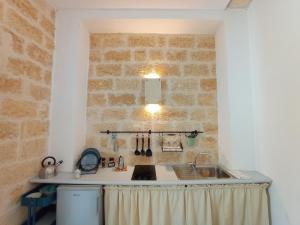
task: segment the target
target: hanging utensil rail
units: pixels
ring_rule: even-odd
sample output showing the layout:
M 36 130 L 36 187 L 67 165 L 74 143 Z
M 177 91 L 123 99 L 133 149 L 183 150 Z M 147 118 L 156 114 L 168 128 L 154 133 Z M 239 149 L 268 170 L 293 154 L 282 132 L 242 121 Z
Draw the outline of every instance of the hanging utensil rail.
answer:
M 104 131 L 100 131 L 100 133 L 105 134 L 117 134 L 115 133 L 122 134 L 193 134 L 197 136 L 200 133 L 204 133 L 204 132 L 196 130 L 190 131 L 154 131 L 150 130 L 146 131 L 113 131 L 108 130 Z

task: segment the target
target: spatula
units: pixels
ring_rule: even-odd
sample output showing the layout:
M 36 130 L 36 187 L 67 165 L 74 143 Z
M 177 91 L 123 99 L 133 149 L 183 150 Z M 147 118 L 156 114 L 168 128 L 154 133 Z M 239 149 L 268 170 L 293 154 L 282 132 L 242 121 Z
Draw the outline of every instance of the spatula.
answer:
M 148 134 L 148 149 L 146 151 L 146 155 L 147 157 L 151 157 L 152 155 L 152 151 L 150 147 L 150 134 Z

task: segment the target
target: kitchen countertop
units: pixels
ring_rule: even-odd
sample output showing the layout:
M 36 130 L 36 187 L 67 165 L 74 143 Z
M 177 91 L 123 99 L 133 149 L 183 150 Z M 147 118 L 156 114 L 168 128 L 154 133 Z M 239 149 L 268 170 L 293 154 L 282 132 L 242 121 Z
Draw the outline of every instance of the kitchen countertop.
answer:
M 100 168 L 96 174 L 87 175 L 83 175 L 78 179 L 75 178 L 73 173 L 69 172 L 59 172 L 57 176 L 47 179 L 41 179 L 37 177 L 31 179 L 30 181 L 33 183 L 45 183 L 66 184 L 89 185 L 87 184 L 98 185 L 193 185 L 200 184 L 198 185 L 215 184 L 238 184 L 261 183 L 271 183 L 272 180 L 258 172 L 254 171 L 231 171 L 234 175 L 235 172 L 243 177 L 242 179 L 233 178 L 221 179 L 214 179 L 186 180 L 179 180 L 171 166 L 156 165 L 156 174 L 157 180 L 152 180 L 132 181 L 131 178 L 134 168 L 133 166 L 128 166 L 127 171 L 119 172 L 114 171 L 114 168 Z

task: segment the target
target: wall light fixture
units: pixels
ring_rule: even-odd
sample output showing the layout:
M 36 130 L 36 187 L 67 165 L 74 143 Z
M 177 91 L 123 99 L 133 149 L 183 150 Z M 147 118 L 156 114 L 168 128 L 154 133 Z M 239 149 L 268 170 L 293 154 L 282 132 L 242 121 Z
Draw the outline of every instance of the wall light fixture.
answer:
M 154 72 L 152 72 L 144 76 L 145 80 L 145 97 L 146 111 L 147 111 L 153 114 L 154 113 L 156 113 L 160 111 L 160 105 L 159 105 L 161 101 L 161 80 L 159 76 L 159 75 Z

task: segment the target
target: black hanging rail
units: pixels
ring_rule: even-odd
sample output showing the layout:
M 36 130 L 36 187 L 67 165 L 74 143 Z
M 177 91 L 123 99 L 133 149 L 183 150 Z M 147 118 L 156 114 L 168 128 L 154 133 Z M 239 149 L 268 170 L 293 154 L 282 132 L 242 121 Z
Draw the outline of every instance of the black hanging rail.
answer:
M 196 136 L 200 133 L 204 133 L 204 132 L 196 130 L 190 131 L 154 131 L 150 130 L 146 131 L 113 131 L 107 130 L 105 131 L 100 131 L 100 133 L 105 134 L 137 134 L 165 134 L 163 133 L 172 134 L 194 134 Z

